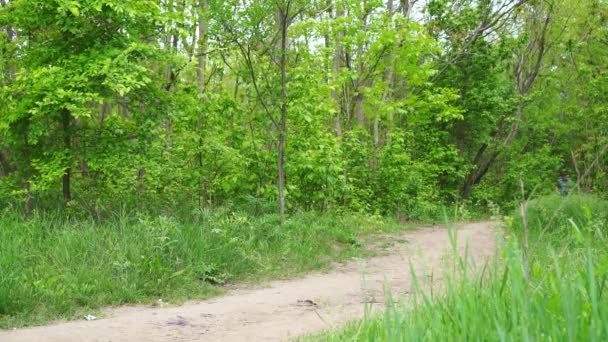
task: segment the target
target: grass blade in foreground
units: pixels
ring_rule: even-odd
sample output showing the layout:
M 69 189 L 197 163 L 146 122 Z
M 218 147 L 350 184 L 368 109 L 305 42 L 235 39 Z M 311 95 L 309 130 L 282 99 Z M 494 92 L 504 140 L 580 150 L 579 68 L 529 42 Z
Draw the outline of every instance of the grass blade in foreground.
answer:
M 464 341 L 469 340 L 492 341 L 602 341 L 608 339 L 608 296 L 606 288 L 608 277 L 608 255 L 606 234 L 608 230 L 608 201 L 589 196 L 573 196 L 566 199 L 553 196 L 530 201 L 528 215 L 530 234 L 530 289 L 526 284 L 525 258 L 520 242 L 522 227 L 517 214 L 506 228 L 514 233 L 512 238 L 502 244 L 501 259 L 490 272 L 475 276 L 466 273 L 466 269 L 451 275 L 447 283 L 445 295 L 421 301 L 412 300 L 406 308 L 395 305 L 388 309 L 383 317 L 375 317 L 353 323 L 343 330 L 318 337 L 314 340 L 339 341 Z

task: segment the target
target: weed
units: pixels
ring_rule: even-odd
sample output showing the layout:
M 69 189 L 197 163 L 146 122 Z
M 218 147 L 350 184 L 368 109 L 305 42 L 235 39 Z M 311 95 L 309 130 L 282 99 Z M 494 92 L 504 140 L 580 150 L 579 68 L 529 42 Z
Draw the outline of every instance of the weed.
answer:
M 403 304 L 390 303 L 384 315 L 368 317 L 362 321 L 352 323 L 345 329 L 314 337 L 314 340 L 339 341 L 469 341 L 534 341 L 600 341 L 608 339 L 608 253 L 606 249 L 608 228 L 608 202 L 595 197 L 582 195 L 566 198 L 551 196 L 530 201 L 527 214 L 530 231 L 530 279 L 526 273 L 525 264 L 527 260 L 521 244 L 522 225 L 518 213 L 509 222 L 513 223 L 507 228 L 514 233 L 510 239 L 502 242 L 501 259 L 496 259 L 487 272 L 473 274 L 465 268 L 460 268 L 457 274 L 448 274 L 444 296 L 429 297 L 422 288 L 417 288 L 410 301 Z
M 265 278 L 279 278 L 329 266 L 332 260 L 341 260 L 362 253 L 360 235 L 367 232 L 394 231 L 405 227 L 383 219 L 352 216 L 320 215 L 313 213 L 300 213 L 289 218 L 281 229 L 277 215 L 248 216 L 242 213 L 211 210 L 199 213 L 191 221 L 181 221 L 165 216 L 152 217 L 119 212 L 114 219 L 104 223 L 87 220 L 65 219 L 58 215 L 40 214 L 26 220 L 14 215 L 5 215 L 0 221 L 0 328 L 5 328 L 43 323 L 52 319 L 69 319 L 81 315 L 84 310 L 94 310 L 103 306 L 154 302 L 161 298 L 165 301 L 179 301 L 192 298 L 203 298 L 218 294 L 223 288 L 215 286 L 238 281 L 254 281 Z

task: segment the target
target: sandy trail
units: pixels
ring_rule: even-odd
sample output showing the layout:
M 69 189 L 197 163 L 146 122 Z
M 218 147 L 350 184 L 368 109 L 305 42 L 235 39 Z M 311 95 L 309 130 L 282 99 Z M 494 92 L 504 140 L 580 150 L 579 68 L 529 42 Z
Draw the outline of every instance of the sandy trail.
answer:
M 162 308 L 145 306 L 126 307 L 108 310 L 105 314 L 106 318 L 94 321 L 75 321 L 46 326 L 0 332 L 0 341 L 15 342 L 69 342 L 98 341 L 102 342 L 137 341 L 280 341 L 342 325 L 347 322 L 362 317 L 365 303 L 373 303 L 371 308 L 381 309 L 384 288 L 389 285 L 394 297 L 404 297 L 411 290 L 412 282 L 410 262 L 419 278 L 428 281 L 439 282 L 445 262 L 445 256 L 451 249 L 447 230 L 439 227 L 423 229 L 382 237 L 394 245 L 388 249 L 388 255 L 362 260 L 353 260 L 327 273 L 315 273 L 296 279 L 271 282 L 268 287 L 233 290 L 225 296 L 199 302 L 193 302 L 179 306 Z M 463 253 L 468 243 L 468 253 L 478 265 L 493 256 L 496 250 L 496 231 L 490 222 L 462 224 L 458 229 L 459 253 Z

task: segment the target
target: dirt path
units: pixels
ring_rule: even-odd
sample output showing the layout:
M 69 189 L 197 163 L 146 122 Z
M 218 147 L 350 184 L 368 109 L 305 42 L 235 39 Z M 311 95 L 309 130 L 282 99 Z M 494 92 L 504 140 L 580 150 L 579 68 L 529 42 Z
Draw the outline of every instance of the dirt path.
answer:
M 426 228 L 383 238 L 394 245 L 388 249 L 389 255 L 363 260 L 356 260 L 337 267 L 329 273 L 314 273 L 298 279 L 271 282 L 267 288 L 239 289 L 232 291 L 226 296 L 176 307 L 156 308 L 142 306 L 113 309 L 107 312 L 108 318 L 92 321 L 76 321 L 47 326 L 0 332 L 0 341 L 21 342 L 47 341 L 52 342 L 69 342 L 98 341 L 102 342 L 137 341 L 279 341 L 339 326 L 349 321 L 362 317 L 365 303 L 383 302 L 383 288 L 389 284 L 394 297 L 406 296 L 412 285 L 410 273 L 410 260 L 416 273 L 422 279 L 438 281 L 450 245 L 447 230 L 440 228 Z M 465 244 L 469 245 L 469 253 L 478 265 L 495 254 L 496 246 L 496 231 L 489 222 L 464 224 L 458 228 L 459 251 L 463 254 Z

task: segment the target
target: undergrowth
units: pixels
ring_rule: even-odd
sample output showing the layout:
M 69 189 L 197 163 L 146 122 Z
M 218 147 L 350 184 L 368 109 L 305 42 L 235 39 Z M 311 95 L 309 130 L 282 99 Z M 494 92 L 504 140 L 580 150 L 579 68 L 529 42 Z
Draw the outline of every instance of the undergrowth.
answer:
M 151 303 L 160 299 L 173 302 L 194 298 L 204 298 L 221 293 L 223 284 L 240 281 L 254 281 L 267 278 L 279 278 L 329 266 L 332 261 L 345 259 L 362 253 L 360 238 L 363 233 L 401 230 L 405 227 L 378 217 L 323 215 L 315 213 L 300 213 L 289 218 L 281 229 L 277 215 L 254 216 L 219 210 L 200 211 L 189 223 L 163 216 L 157 217 L 130 215 L 119 215 L 104 223 L 79 219 L 66 219 L 60 216 L 38 215 L 28 219 L 6 213 L 0 220 L 0 328 L 39 324 L 56 319 L 71 319 L 104 306 L 131 303 Z
M 447 274 L 444 294 L 432 296 L 419 287 L 413 289 L 409 299 L 399 303 L 389 303 L 384 315 L 368 317 L 362 321 L 352 323 L 345 329 L 314 337 L 313 340 L 337 341 L 530 341 L 603 341 L 608 339 L 608 249 L 608 201 L 591 196 L 582 195 L 565 198 L 554 196 L 539 198 L 528 203 L 527 218 L 530 242 L 528 248 L 523 247 L 523 221 L 519 211 L 506 220 L 506 230 L 511 236 L 501 242 L 501 255 L 483 272 L 472 273 L 458 257 L 451 261 L 460 266 L 455 273 Z

